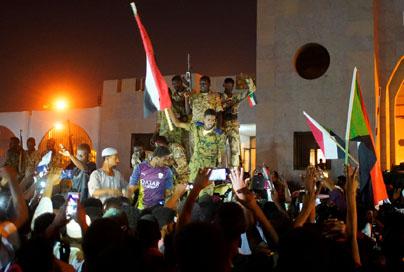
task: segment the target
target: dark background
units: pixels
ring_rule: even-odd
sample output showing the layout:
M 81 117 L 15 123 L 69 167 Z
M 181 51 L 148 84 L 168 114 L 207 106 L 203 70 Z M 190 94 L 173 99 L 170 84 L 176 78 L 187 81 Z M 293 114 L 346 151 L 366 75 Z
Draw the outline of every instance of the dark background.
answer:
M 8 111 L 40 109 L 58 96 L 64 96 L 69 99 L 73 107 L 96 106 L 102 89 L 102 80 L 145 76 L 145 57 L 138 30 L 128 0 L 48 0 L 30 1 L 8 0 L 2 2 L 0 8 L 0 111 Z M 136 4 L 143 22 L 152 40 L 158 64 L 163 74 L 184 73 L 186 69 L 187 53 L 191 52 L 193 72 L 211 75 L 230 75 L 242 72 L 255 74 L 256 39 L 256 0 L 137 0 Z

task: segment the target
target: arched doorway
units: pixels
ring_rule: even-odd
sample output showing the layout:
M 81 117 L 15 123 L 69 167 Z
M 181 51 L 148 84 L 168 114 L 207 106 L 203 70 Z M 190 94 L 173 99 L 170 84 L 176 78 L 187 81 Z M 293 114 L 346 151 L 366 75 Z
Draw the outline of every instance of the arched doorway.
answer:
M 71 150 L 75 153 L 79 144 L 85 143 L 89 145 L 92 151 L 91 150 L 90 160 L 95 162 L 96 156 L 96 152 L 93 148 L 93 144 L 91 139 L 83 128 L 75 124 L 68 121 L 63 123 L 57 124 L 46 133 L 41 140 L 40 144 L 38 146 L 38 150 L 42 155 L 46 150 L 46 144 L 47 140 L 51 138 L 55 139 L 56 143 L 56 148 L 58 151 L 61 143 L 66 149 Z M 69 140 L 69 135 L 71 135 L 71 140 Z M 66 163 L 68 163 L 69 159 L 66 159 Z
M 0 165 L 1 167 L 4 163 L 6 158 L 6 153 L 9 147 L 10 138 L 13 137 L 15 137 L 14 133 L 9 129 L 7 127 L 3 126 L 0 125 Z
M 395 98 L 394 113 L 394 119 L 395 123 L 394 125 L 395 129 L 394 134 L 395 132 L 395 138 L 394 136 L 395 142 L 394 141 L 395 149 L 395 164 L 397 165 L 401 163 L 404 163 L 404 78 L 400 86 Z

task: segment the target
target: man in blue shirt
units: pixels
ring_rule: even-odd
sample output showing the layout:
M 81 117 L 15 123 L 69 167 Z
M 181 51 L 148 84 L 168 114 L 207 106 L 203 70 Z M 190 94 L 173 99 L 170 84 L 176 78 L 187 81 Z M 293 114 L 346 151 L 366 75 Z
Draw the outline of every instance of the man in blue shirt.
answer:
M 170 157 L 170 152 L 168 148 L 163 146 L 159 146 L 155 150 L 152 158 L 150 162 L 144 161 L 135 168 L 130 178 L 128 193 L 129 191 L 129 197 L 132 197 L 134 191 L 139 189 L 139 198 L 136 206 L 141 209 L 152 207 L 158 205 L 164 205 L 166 199 L 171 196 L 173 185 L 173 175 L 171 169 L 165 165 Z

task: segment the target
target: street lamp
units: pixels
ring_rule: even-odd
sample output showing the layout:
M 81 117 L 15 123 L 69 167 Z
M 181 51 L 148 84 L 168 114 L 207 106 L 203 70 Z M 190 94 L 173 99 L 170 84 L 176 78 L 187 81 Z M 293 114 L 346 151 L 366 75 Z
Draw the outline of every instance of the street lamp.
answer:
M 61 122 L 57 122 L 54 124 L 54 128 L 57 130 L 62 130 L 63 128 L 63 124 Z
M 54 109 L 58 111 L 63 111 L 67 109 L 68 108 L 68 104 L 67 100 L 63 99 L 59 99 L 55 101 L 54 105 Z

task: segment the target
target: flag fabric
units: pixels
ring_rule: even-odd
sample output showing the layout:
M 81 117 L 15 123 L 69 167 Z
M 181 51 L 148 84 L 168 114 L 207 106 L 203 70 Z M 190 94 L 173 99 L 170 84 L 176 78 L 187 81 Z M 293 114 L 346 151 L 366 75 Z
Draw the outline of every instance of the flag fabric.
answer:
M 257 105 L 257 101 L 256 97 L 255 92 L 250 92 L 248 95 L 248 101 L 251 108 Z
M 41 159 L 41 160 L 38 164 L 36 168 L 36 170 L 39 176 L 41 177 L 45 175 L 48 170 L 48 165 L 50 164 L 52 157 L 52 151 L 48 151 Z
M 366 204 L 373 203 L 375 206 L 381 204 L 383 201 L 388 199 L 385 185 L 382 174 L 381 168 L 376 153 L 374 141 L 366 108 L 364 104 L 362 95 L 359 84 L 356 66 L 353 73 L 348 112 L 346 136 L 346 150 L 348 146 L 348 141 L 355 141 L 360 142 L 358 150 L 359 162 L 360 194 L 361 198 Z
M 337 145 L 337 141 L 336 137 L 331 134 L 329 130 L 326 129 L 322 126 L 315 120 L 309 115 L 303 111 L 304 116 L 305 114 L 307 124 L 311 130 L 314 137 L 316 141 L 323 153 L 326 159 L 344 159 L 344 151 Z M 336 135 L 335 133 L 332 134 Z
M 142 39 L 146 55 L 146 77 L 145 81 L 144 102 L 144 116 L 146 117 L 157 110 L 161 111 L 171 107 L 171 100 L 170 98 L 167 84 L 158 67 L 155 60 L 153 48 L 149 37 L 147 32 L 142 23 L 134 3 L 131 3 L 131 5 Z

